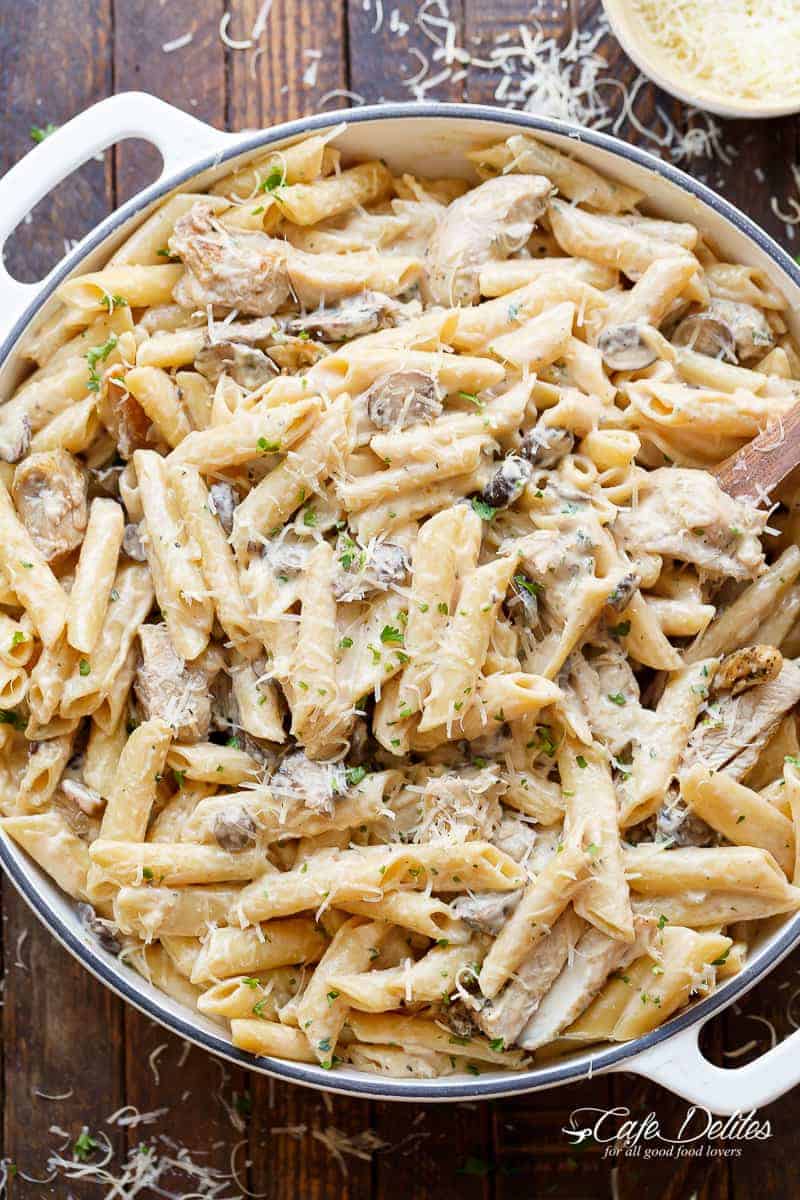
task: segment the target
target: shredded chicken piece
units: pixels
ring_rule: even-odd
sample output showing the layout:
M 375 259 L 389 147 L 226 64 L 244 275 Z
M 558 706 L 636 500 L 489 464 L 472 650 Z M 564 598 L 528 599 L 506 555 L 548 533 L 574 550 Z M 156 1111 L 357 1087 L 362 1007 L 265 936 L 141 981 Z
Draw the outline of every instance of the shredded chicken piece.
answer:
M 733 698 L 751 687 L 766 683 L 777 677 L 782 669 L 783 657 L 780 651 L 774 646 L 762 645 L 754 645 L 734 651 L 723 660 L 714 677 L 713 686 L 714 693 L 729 692 Z
M 288 298 L 290 289 L 287 268 L 287 249 L 284 243 L 260 233 L 243 232 L 233 235 L 214 218 L 212 206 L 201 201 L 177 221 L 169 243 L 169 252 L 182 260 L 188 270 L 176 287 L 175 300 L 184 307 L 192 309 L 212 304 L 258 316 L 269 316 Z
M 766 523 L 766 514 L 746 502 L 732 498 L 722 491 L 714 478 L 705 471 L 672 467 L 654 470 L 641 481 L 637 508 L 620 512 L 613 527 L 614 537 L 631 554 L 660 554 L 696 564 L 712 576 L 747 580 L 756 577 L 763 565 L 764 558 L 759 539 Z
M 779 674 L 769 682 L 753 687 L 735 696 L 726 692 L 711 703 L 690 737 L 683 760 L 682 770 L 699 761 L 712 770 L 722 770 L 740 780 L 754 764 L 762 748 L 776 730 L 783 717 L 800 699 L 800 667 L 794 660 L 784 660 Z
M 211 716 L 210 673 L 202 659 L 189 666 L 175 651 L 165 625 L 144 625 L 139 630 L 142 658 L 134 684 L 137 698 L 146 719 L 160 717 L 173 728 L 177 740 L 190 742 L 204 739 L 208 734 Z M 217 666 L 216 660 L 209 659 L 212 669 Z
M 539 175 L 508 175 L 487 181 L 456 199 L 447 207 L 430 242 L 427 255 L 428 285 L 433 301 L 446 306 L 476 304 L 480 298 L 479 279 L 480 268 L 489 261 L 503 259 L 526 244 L 537 221 L 547 208 L 552 190 L 551 181 Z

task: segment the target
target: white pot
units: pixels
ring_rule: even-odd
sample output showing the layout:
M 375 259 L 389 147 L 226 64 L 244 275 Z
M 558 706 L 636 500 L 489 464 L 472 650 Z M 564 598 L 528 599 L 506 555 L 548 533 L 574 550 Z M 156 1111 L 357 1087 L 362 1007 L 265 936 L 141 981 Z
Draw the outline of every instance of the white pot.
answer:
M 347 123 L 336 144 L 348 158 L 384 158 L 394 170 L 433 176 L 472 175 L 463 153 L 519 131 L 529 131 L 621 182 L 643 190 L 647 212 L 695 224 L 728 260 L 761 268 L 788 297 L 794 336 L 800 336 L 793 310 L 800 300 L 800 271 L 783 250 L 738 210 L 684 173 L 608 135 L 502 109 L 464 105 L 384 105 L 306 118 L 255 134 L 224 134 L 148 95 L 129 93 L 104 100 L 66 124 L 33 150 L 0 181 L 0 251 L 9 234 L 43 196 L 83 162 L 125 137 L 143 137 L 155 144 L 165 160 L 161 178 L 97 226 L 40 284 L 20 284 L 0 265 L 0 386 L 7 397 L 25 368 L 17 349 L 24 333 L 54 309 L 53 289 L 66 277 L 98 267 L 165 196 L 175 190 L 201 191 L 254 151 L 287 143 L 310 131 Z M 698 1035 L 704 1022 L 757 983 L 791 950 L 800 937 L 800 915 L 773 922 L 754 947 L 743 972 L 647 1036 L 630 1043 L 589 1050 L 518 1073 L 488 1072 L 477 1077 L 464 1074 L 430 1080 L 390 1079 L 342 1067 L 332 1072 L 315 1066 L 253 1056 L 234 1048 L 220 1028 L 162 993 L 104 951 L 82 928 L 73 903 L 5 834 L 0 841 L 0 860 L 13 883 L 53 935 L 109 988 L 179 1036 L 241 1066 L 333 1092 L 406 1100 L 442 1101 L 487 1098 L 532 1091 L 619 1069 L 642 1074 L 718 1114 L 760 1107 L 800 1081 L 800 1031 L 746 1067 L 723 1070 L 709 1064 L 698 1052 Z

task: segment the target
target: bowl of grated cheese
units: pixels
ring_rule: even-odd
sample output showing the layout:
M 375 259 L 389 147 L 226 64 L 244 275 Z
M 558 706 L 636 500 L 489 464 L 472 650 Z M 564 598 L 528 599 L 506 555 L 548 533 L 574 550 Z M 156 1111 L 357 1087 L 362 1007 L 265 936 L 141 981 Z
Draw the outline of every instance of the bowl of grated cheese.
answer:
M 645 75 L 678 99 L 724 117 L 745 118 L 772 118 L 800 111 L 800 3 L 796 0 L 602 0 L 612 30 L 627 54 Z

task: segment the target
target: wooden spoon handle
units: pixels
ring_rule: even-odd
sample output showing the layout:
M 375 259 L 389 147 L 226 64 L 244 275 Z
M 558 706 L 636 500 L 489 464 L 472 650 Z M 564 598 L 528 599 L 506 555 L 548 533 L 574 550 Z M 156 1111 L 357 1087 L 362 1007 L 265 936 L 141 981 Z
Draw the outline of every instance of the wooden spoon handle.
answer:
M 790 472 L 800 464 L 800 404 L 796 404 L 785 416 L 770 421 L 766 429 L 738 451 L 711 469 L 721 488 L 734 498 L 750 498 L 756 501 L 761 500 L 783 481 Z

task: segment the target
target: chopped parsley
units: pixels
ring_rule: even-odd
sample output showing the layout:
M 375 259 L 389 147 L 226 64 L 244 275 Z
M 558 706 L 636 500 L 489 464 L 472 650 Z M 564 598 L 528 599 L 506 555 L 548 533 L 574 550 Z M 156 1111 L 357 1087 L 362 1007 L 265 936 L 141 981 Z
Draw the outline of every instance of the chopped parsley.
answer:
M 32 125 L 30 128 L 30 137 L 33 142 L 38 144 L 42 142 L 52 135 L 59 127 L 49 122 L 43 127 Z
M 8 724 L 19 730 L 24 730 L 26 722 L 17 711 L 0 709 L 0 724 Z
M 186 770 L 173 769 L 172 774 L 179 789 L 183 789 L 186 774 Z
M 79 674 L 84 677 L 89 675 L 91 670 L 90 664 L 88 660 L 82 657 L 79 662 Z
M 285 174 L 281 167 L 276 165 L 272 168 L 267 176 L 260 186 L 259 191 L 264 192 L 272 192 L 285 184 Z
M 258 438 L 256 445 L 258 450 L 263 453 L 269 453 L 278 452 L 280 449 L 280 442 L 271 442 L 262 436 Z
M 120 307 L 127 307 L 129 302 L 126 298 L 118 294 L 110 294 L 106 293 L 102 298 L 102 303 L 108 309 L 109 314 L 113 313 L 114 309 Z
M 100 376 L 97 370 L 97 364 L 106 360 L 117 344 L 118 338 L 114 333 L 102 344 L 92 348 L 87 352 L 86 357 L 89 369 L 89 376 L 87 384 L 88 391 L 100 392 Z
M 626 637 L 630 633 L 631 627 L 631 622 L 626 620 L 621 622 L 615 626 L 609 627 L 609 632 L 615 637 Z
M 313 508 L 305 508 L 303 515 L 303 524 L 307 527 L 316 527 L 318 518 L 316 512 Z
M 623 694 L 618 692 L 619 693 L 608 694 L 607 699 L 614 704 L 621 707 L 626 705 L 626 700 Z
M 472 498 L 471 503 L 472 509 L 483 521 L 490 522 L 494 519 L 497 510 L 478 496 Z
M 339 645 L 339 649 L 347 649 L 353 647 L 353 640 L 350 636 L 345 636 L 340 640 Z
M 98 1147 L 98 1142 L 84 1129 L 74 1143 L 73 1148 L 73 1154 L 75 1158 L 82 1162 L 86 1162 Z
M 226 746 L 239 750 L 241 749 L 241 743 L 239 738 L 235 735 L 227 739 Z
M 553 738 L 552 731 L 550 726 L 543 725 L 536 728 L 535 733 L 535 737 L 532 741 L 528 743 L 526 748 L 535 748 L 542 751 L 552 758 L 556 752 L 556 744 Z
M 544 589 L 542 585 L 529 579 L 524 574 L 518 574 L 513 577 L 513 582 L 521 589 L 530 594 L 538 597 L 543 593 Z
M 367 771 L 365 767 L 361 766 L 346 768 L 345 775 L 346 783 L 348 787 L 353 787 L 360 783 L 367 775 Z
M 581 769 L 586 769 L 588 765 L 586 758 L 582 755 L 577 755 L 576 760 L 577 766 Z
M 388 624 L 383 627 L 380 636 L 381 642 L 385 644 L 394 644 L 403 645 L 403 633 L 397 628 Z

